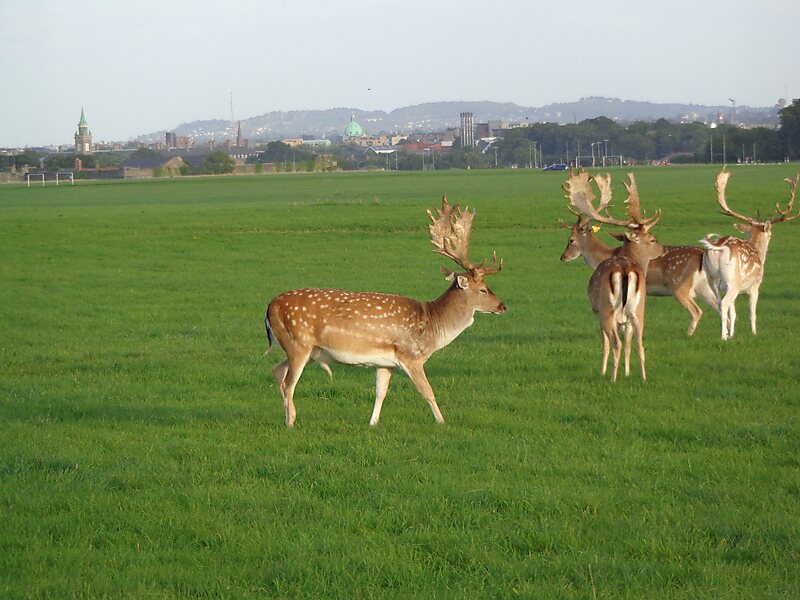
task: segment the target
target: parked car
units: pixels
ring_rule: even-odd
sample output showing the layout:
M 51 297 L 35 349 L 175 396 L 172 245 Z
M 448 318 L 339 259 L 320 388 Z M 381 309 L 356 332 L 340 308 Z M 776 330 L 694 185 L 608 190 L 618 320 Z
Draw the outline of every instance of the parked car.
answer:
M 544 171 L 565 171 L 569 168 L 566 164 L 560 163 L 554 163 L 550 165 L 543 168 Z

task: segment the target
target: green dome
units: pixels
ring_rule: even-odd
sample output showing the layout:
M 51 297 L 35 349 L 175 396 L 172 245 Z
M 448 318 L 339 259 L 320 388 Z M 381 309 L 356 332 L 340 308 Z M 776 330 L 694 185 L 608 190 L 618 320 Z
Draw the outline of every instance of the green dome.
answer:
M 350 122 L 345 129 L 344 136 L 352 138 L 357 137 L 361 137 L 365 135 L 365 133 L 361 126 L 356 122 L 354 114 L 353 116 L 352 114 Z

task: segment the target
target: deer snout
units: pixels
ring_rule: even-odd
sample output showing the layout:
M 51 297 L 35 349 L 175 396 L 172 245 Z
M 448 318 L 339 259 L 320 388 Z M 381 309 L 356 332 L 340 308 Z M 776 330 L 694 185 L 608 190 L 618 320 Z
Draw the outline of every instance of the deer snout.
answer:
M 507 309 L 507 308 L 505 304 L 506 303 L 500 302 L 497 307 L 494 311 L 491 311 L 495 314 L 500 314 L 504 313 Z

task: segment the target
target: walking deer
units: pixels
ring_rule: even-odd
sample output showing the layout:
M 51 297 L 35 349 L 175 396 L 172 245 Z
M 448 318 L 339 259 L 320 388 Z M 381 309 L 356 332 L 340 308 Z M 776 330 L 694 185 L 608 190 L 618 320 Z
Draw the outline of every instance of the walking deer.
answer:
M 272 369 L 284 403 L 286 425 L 292 427 L 297 416 L 293 398 L 296 385 L 308 361 L 313 360 L 326 367 L 329 361 L 376 368 L 375 402 L 369 425 L 377 425 L 393 371 L 398 367 L 406 373 L 426 400 L 437 423 L 444 421 L 424 369 L 425 363 L 434 352 L 446 346 L 473 323 L 475 312 L 499 314 L 505 312 L 506 306 L 485 283 L 485 277 L 499 272 L 503 266 L 502 258 L 498 263 L 495 253 L 491 265 L 471 263 L 468 257 L 472 223 L 475 212 L 452 205 L 443 196 L 441 209 L 434 215 L 428 210 L 430 236 L 434 251 L 450 259 L 464 271 L 458 273 L 442 267 L 446 280 L 453 282 L 437 300 L 423 302 L 397 295 L 368 292 L 355 292 L 332 289 L 299 289 L 283 293 L 269 303 L 265 317 L 269 347 L 276 339 L 288 357 Z
M 703 249 L 690 246 L 664 246 L 665 252 L 662 256 L 651 260 L 646 276 L 647 296 L 672 296 L 689 312 L 691 319 L 686 335 L 692 336 L 704 312 L 694 299 L 699 296 L 718 312 L 718 304 L 709 284 L 703 266 Z M 585 216 L 578 214 L 576 223 L 571 226 L 559 219 L 561 226 L 570 230 L 568 241 L 561 258 L 561 262 L 568 262 L 581 256 L 589 267 L 594 269 L 604 260 L 621 250 L 621 247 L 613 247 L 606 244 L 596 235 L 598 228 Z
M 782 210 L 778 202 L 773 216 L 765 221 L 760 221 L 735 212 L 728 205 L 725 194 L 727 183 L 731 173 L 724 168 L 717 176 L 715 185 L 717 200 L 723 214 L 743 222 L 733 224 L 737 230 L 747 235 L 747 240 L 727 235 L 722 237 L 712 233 L 706 235 L 700 242 L 706 249 L 704 257 L 704 267 L 720 307 L 722 340 L 733 338 L 736 317 L 735 300 L 740 293 L 748 293 L 751 331 L 756 335 L 756 312 L 760 286 L 763 280 L 765 260 L 772 234 L 772 226 L 777 223 L 792 221 L 800 216 L 800 212 L 792 215 L 796 189 L 800 175 L 792 179 L 785 179 L 790 188 L 790 196 L 786 210 Z
M 626 232 L 613 236 L 624 243 L 616 254 L 599 262 L 589 281 L 588 294 L 591 306 L 599 321 L 603 343 L 601 373 L 606 375 L 609 350 L 613 351 L 612 381 L 616 381 L 622 344 L 620 339 L 619 328 L 623 330 L 625 342 L 625 375 L 630 375 L 631 340 L 635 334 L 642 378 L 646 381 L 645 355 L 643 343 L 644 314 L 646 294 L 645 276 L 651 260 L 662 255 L 665 249 L 649 231 L 660 220 L 660 211 L 647 219 L 642 216 L 636 183 L 633 174 L 628 174 L 630 184 L 623 183 L 628 192 L 627 205 L 628 219 L 623 221 L 604 214 L 612 198 L 610 175 L 593 177 L 583 171 L 572 174 L 563 187 L 572 208 L 587 219 L 607 224 L 624 227 Z M 591 181 L 596 183 L 600 193 L 600 203 L 595 207 Z

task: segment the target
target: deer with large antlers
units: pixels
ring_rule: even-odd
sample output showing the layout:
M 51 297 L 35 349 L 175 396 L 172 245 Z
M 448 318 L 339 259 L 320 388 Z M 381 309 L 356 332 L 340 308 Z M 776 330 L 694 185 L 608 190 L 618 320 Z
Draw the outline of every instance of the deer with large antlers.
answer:
M 613 352 L 612 381 L 616 381 L 622 345 L 618 329 L 623 329 L 625 344 L 625 376 L 630 374 L 631 338 L 635 335 L 642 379 L 646 381 L 645 355 L 643 342 L 644 315 L 646 292 L 645 278 L 650 261 L 662 255 L 665 249 L 649 231 L 660 220 L 660 211 L 645 219 L 641 212 L 638 191 L 633 174 L 628 174 L 630 184 L 623 182 L 628 192 L 627 204 L 628 220 L 618 220 L 606 214 L 612 197 L 610 174 L 591 176 L 586 172 L 570 173 L 570 178 L 563 186 L 571 207 L 588 219 L 602 223 L 624 227 L 627 231 L 614 236 L 624 242 L 618 253 L 600 262 L 590 278 L 588 293 L 592 309 L 599 321 L 603 344 L 601 374 L 606 375 L 609 350 Z M 600 203 L 595 207 L 592 180 L 596 184 L 600 193 Z
M 309 359 L 318 362 L 329 372 L 328 361 L 376 368 L 375 400 L 370 426 L 378 423 L 383 402 L 394 370 L 398 368 L 407 374 L 428 403 L 437 422 L 444 422 L 432 389 L 424 370 L 425 363 L 434 352 L 446 346 L 473 323 L 475 312 L 501 314 L 507 307 L 486 284 L 483 277 L 500 272 L 504 263 L 494 255 L 492 264 L 473 264 L 468 257 L 474 211 L 462 211 L 443 197 L 441 210 L 435 215 L 428 211 L 431 222 L 429 229 L 434 251 L 450 259 L 464 271 L 458 273 L 442 267 L 446 280 L 453 283 L 437 300 L 423 302 L 397 295 L 367 292 L 354 292 L 331 289 L 299 289 L 283 293 L 269 303 L 265 317 L 269 346 L 276 339 L 288 357 L 272 369 L 284 403 L 286 426 L 294 426 L 296 414 L 293 398 L 296 385 Z
M 661 256 L 652 260 L 646 274 L 647 295 L 661 297 L 672 296 L 689 312 L 691 319 L 686 335 L 692 336 L 704 312 L 694 299 L 699 296 L 718 312 L 718 304 L 714 293 L 709 285 L 703 266 L 704 249 L 691 246 L 664 246 L 666 252 Z M 612 247 L 603 242 L 595 233 L 600 228 L 584 215 L 577 214 L 577 221 L 572 226 L 559 219 L 561 226 L 571 231 L 565 248 L 561 256 L 561 262 L 567 262 L 582 256 L 588 266 L 594 269 L 602 262 L 621 250 L 621 247 Z
M 748 239 L 708 234 L 699 242 L 705 247 L 704 266 L 720 307 L 722 340 L 733 338 L 736 317 L 735 300 L 740 293 L 748 293 L 751 331 L 756 335 L 756 311 L 760 288 L 763 278 L 765 261 L 772 233 L 772 226 L 777 223 L 792 221 L 800 216 L 800 212 L 792 215 L 796 189 L 800 175 L 792 179 L 785 179 L 790 188 L 790 198 L 784 211 L 777 202 L 774 215 L 763 222 L 733 211 L 728 205 L 725 194 L 728 180 L 731 173 L 724 168 L 717 176 L 715 185 L 717 200 L 722 214 L 738 219 L 742 223 L 734 223 L 735 229 L 747 235 Z

